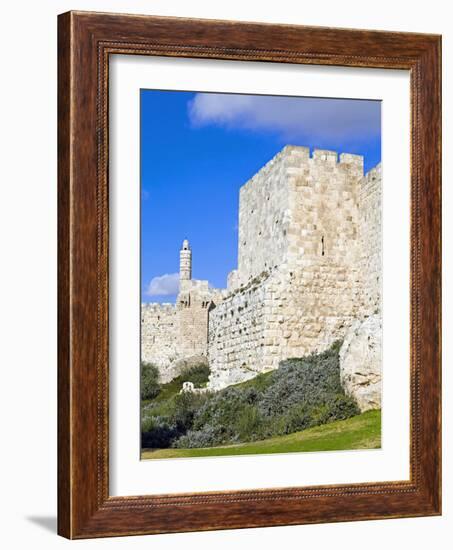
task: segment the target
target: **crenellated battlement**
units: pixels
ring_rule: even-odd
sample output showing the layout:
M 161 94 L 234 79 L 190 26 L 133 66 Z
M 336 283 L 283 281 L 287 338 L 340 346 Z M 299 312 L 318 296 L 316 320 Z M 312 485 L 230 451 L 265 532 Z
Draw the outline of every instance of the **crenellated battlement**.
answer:
M 368 171 L 365 175 L 361 181 L 362 188 L 370 187 L 368 186 L 375 184 L 379 185 L 382 177 L 382 166 L 380 162 L 378 165 Z
M 238 269 L 234 281 L 236 285 L 241 285 L 263 271 L 296 258 L 306 265 L 312 261 L 317 261 L 319 250 L 328 247 L 330 251 L 346 249 L 345 242 L 355 232 L 358 219 L 358 195 L 363 174 L 363 156 L 346 153 L 338 154 L 334 151 L 315 149 L 311 155 L 307 147 L 287 146 L 252 178 L 240 188 L 238 255 Z
M 381 289 L 381 165 L 364 174 L 364 159 L 360 155 L 317 149 L 311 153 L 308 147 L 287 145 L 241 187 L 239 192 L 238 265 L 228 276 L 227 289 L 212 289 L 207 281 L 191 279 L 192 253 L 188 240 L 184 241 L 180 254 L 180 290 L 176 304 L 144 304 L 142 308 L 142 354 L 159 365 L 165 375 L 170 376 L 173 364 L 192 356 L 207 355 L 212 373 L 209 388 L 218 389 L 254 376 L 258 373 L 276 368 L 281 360 L 324 350 L 336 339 L 342 338 L 353 322 L 380 311 Z
M 330 150 L 314 149 L 310 154 L 310 148 L 303 146 L 287 145 L 269 161 L 253 176 L 242 186 L 241 190 L 246 189 L 248 185 L 252 185 L 256 181 L 260 181 L 268 176 L 278 166 L 289 168 L 294 165 L 299 168 L 304 164 L 317 163 L 318 165 L 325 161 L 327 167 L 333 164 L 338 165 L 339 168 L 353 168 L 363 176 L 364 164 L 364 160 L 363 156 L 349 153 L 340 153 Z
M 145 302 L 141 304 L 142 310 L 143 311 L 152 312 L 167 311 L 175 309 L 175 304 L 171 303 L 151 303 Z

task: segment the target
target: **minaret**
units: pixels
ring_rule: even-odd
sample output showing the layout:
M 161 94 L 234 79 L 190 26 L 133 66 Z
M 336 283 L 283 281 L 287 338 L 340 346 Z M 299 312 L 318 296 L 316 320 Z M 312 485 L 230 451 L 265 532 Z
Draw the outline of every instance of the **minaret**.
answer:
M 192 274 L 192 255 L 189 243 L 187 239 L 185 239 L 182 244 L 182 248 L 180 251 L 180 280 L 191 280 Z

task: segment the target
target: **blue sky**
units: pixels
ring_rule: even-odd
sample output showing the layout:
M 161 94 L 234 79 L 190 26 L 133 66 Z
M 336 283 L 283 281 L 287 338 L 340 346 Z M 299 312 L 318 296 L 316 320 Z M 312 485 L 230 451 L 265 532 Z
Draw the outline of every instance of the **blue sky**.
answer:
M 377 101 L 203 93 L 149 90 L 141 90 L 141 277 L 142 302 L 174 302 L 177 293 L 179 253 L 183 239 L 188 238 L 192 247 L 193 278 L 209 280 L 213 287 L 225 288 L 227 273 L 237 266 L 237 225 L 239 188 L 287 144 L 319 148 L 364 155 L 366 171 L 377 164 L 381 157 L 381 103 Z

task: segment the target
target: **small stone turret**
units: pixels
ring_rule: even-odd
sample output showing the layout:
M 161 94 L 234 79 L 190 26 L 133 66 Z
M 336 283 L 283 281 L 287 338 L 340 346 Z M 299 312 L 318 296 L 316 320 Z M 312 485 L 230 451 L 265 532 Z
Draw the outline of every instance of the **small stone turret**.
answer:
M 192 276 L 192 253 L 190 247 L 189 242 L 186 238 L 183 242 L 182 247 L 180 251 L 180 280 L 191 280 Z

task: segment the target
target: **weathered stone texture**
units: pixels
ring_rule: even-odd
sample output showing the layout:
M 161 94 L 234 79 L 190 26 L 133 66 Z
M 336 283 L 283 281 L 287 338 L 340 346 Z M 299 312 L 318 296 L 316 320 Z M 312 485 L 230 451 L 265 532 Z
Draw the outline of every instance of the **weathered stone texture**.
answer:
M 211 294 L 209 290 L 207 281 L 193 281 L 181 281 L 181 286 L 176 306 L 177 311 L 178 351 L 180 357 L 190 357 L 194 355 L 206 355 L 207 351 L 208 323 L 208 311 L 211 304 Z
M 291 241 L 291 235 L 289 231 L 293 224 L 291 217 L 291 204 L 293 204 L 292 187 L 288 179 L 288 172 L 291 167 L 292 156 L 296 156 L 300 165 L 308 155 L 308 149 L 298 148 L 293 155 L 288 154 L 290 148 L 286 147 L 268 163 L 250 180 L 240 189 L 239 206 L 238 259 L 237 275 L 239 284 L 244 284 L 261 273 L 286 261 Z
M 358 249 L 350 246 L 351 239 L 356 239 L 358 216 L 357 196 L 359 191 L 358 181 L 363 177 L 363 158 L 355 155 L 341 155 L 339 163 L 335 152 L 315 150 L 311 159 L 308 148 L 287 146 L 240 189 L 238 256 L 237 279 L 243 284 L 264 271 L 277 267 L 284 263 L 303 266 L 313 259 L 317 260 L 323 252 L 331 258 L 345 253 L 344 262 L 354 260 Z
M 266 287 L 261 280 L 257 279 L 239 290 L 241 291 L 231 293 L 210 312 L 209 323 L 208 358 L 211 370 L 209 388 L 216 389 L 246 380 L 272 367 L 266 363 L 265 351 L 263 346 L 264 331 L 266 324 L 265 315 L 268 308 Z
M 382 352 L 382 324 L 380 315 L 373 315 L 362 321 L 356 321 L 346 335 L 340 351 L 340 371 L 341 381 L 346 393 L 355 398 L 362 412 L 372 409 L 381 408 L 381 374 Z
M 342 339 L 353 322 L 367 314 L 365 302 L 374 293 L 363 287 L 370 282 L 362 277 L 362 267 L 375 264 L 378 228 L 367 230 L 363 238 L 361 224 L 371 215 L 360 212 L 360 196 L 365 196 L 367 211 L 375 206 L 378 187 L 373 181 L 373 193 L 368 185 L 364 187 L 363 158 L 355 155 L 341 155 L 339 161 L 335 152 L 316 150 L 311 158 L 307 148 L 288 146 L 241 188 L 239 218 L 239 267 L 231 276 L 235 284 L 229 284 L 230 295 L 210 313 L 208 356 L 212 373 L 209 386 L 217 389 L 278 367 L 280 360 L 325 350 L 337 339 Z M 371 234 L 374 240 L 364 248 L 363 243 Z M 372 251 L 374 255 L 371 262 L 368 257 Z
M 192 358 L 207 357 L 208 327 L 208 315 L 214 299 L 220 301 L 223 293 L 209 287 L 208 281 L 191 279 L 192 265 L 192 258 L 189 243 L 185 239 L 180 254 L 180 286 L 176 304 L 142 304 L 142 318 L 141 323 L 142 337 L 141 360 L 155 364 L 159 369 L 161 383 L 165 383 L 179 375 L 185 363 Z
M 364 313 L 371 314 L 381 311 L 382 279 L 382 184 L 382 168 L 380 164 L 367 173 L 361 181 L 359 194 L 360 230 L 361 248 L 360 271 L 363 277 L 364 301 Z
M 227 288 L 222 291 L 210 289 L 207 281 L 191 280 L 191 251 L 186 240 L 181 251 L 181 281 L 180 292 L 172 315 L 168 309 L 165 323 L 169 332 L 165 337 L 161 320 L 156 321 L 156 313 L 147 317 L 143 349 L 165 372 L 173 361 L 194 355 L 207 355 L 211 370 L 209 388 L 218 389 L 250 378 L 261 372 L 277 368 L 281 360 L 324 350 L 338 339 L 343 339 L 354 322 L 380 311 L 381 288 L 381 171 L 379 166 L 363 176 L 363 157 L 343 153 L 338 160 L 336 152 L 315 150 L 311 158 L 308 148 L 287 146 L 240 189 L 238 251 L 238 268 L 229 274 Z
M 144 362 L 150 362 L 156 364 L 159 368 L 161 381 L 165 383 L 172 378 L 169 368 L 178 357 L 177 342 L 177 325 L 176 310 L 174 304 L 142 304 L 141 311 L 141 360 Z

